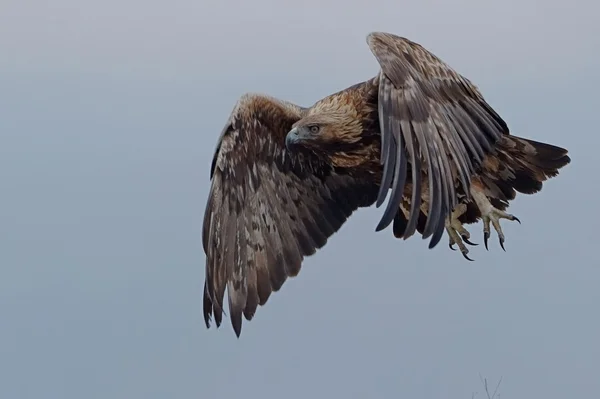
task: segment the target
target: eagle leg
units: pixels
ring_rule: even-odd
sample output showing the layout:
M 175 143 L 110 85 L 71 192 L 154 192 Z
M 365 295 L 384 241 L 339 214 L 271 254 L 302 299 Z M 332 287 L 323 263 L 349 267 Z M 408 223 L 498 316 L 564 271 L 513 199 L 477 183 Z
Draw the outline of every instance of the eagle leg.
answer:
M 487 251 L 488 249 L 488 240 L 490 236 L 490 223 L 494 228 L 498 235 L 500 245 L 503 250 L 506 251 L 504 247 L 505 237 L 499 222 L 501 218 L 521 223 L 517 217 L 502 210 L 495 208 L 487 198 L 484 192 L 477 188 L 472 186 L 471 189 L 471 193 L 474 200 L 481 213 L 484 227 L 484 243 Z
M 455 207 L 450 217 L 446 219 L 445 226 L 449 236 L 449 245 L 450 249 L 454 250 L 453 246 L 456 244 L 459 248 L 462 254 L 467 260 L 472 261 L 467 255 L 470 252 L 464 243 L 471 245 L 478 245 L 469 241 L 470 234 L 458 219 L 466 212 L 467 208 L 466 204 L 462 203 Z

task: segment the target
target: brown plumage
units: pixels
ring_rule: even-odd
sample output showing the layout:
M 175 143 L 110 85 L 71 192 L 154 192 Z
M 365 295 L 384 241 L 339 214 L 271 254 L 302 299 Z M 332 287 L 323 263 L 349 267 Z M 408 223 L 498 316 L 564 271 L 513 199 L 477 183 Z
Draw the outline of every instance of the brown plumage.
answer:
M 498 218 L 517 219 L 504 211 L 517 192 L 532 194 L 540 190 L 544 181 L 556 175 L 570 160 L 565 149 L 509 135 L 508 126 L 485 100 L 474 85 L 421 46 L 404 38 L 385 33 L 371 33 L 366 41 L 381 67 L 378 76 L 329 96 L 306 108 L 263 95 L 247 94 L 240 98 L 220 136 L 210 171 L 212 183 L 204 217 L 203 246 L 206 256 L 206 278 L 204 290 L 204 316 L 208 328 L 213 315 L 218 327 L 222 321 L 224 295 L 227 288 L 230 318 L 237 337 L 241 334 L 242 315 L 250 321 L 258 306 L 265 304 L 272 292 L 278 291 L 287 278 L 298 274 L 304 257 L 314 254 L 357 208 L 383 204 L 390 188 L 390 195 L 377 230 L 393 225 L 393 235 L 406 239 L 417 231 L 425 238 L 431 237 L 429 247 L 437 245 L 446 228 L 452 245 L 457 243 L 466 258 L 468 252 L 461 239 L 468 243 L 469 234 L 461 225 L 483 219 L 486 247 L 491 220 L 503 246 L 504 236 L 497 225 Z

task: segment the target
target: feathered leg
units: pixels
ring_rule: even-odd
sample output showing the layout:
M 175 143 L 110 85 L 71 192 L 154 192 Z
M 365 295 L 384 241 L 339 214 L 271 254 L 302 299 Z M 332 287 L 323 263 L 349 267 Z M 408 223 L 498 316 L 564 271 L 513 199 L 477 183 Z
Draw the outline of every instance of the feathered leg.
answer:
M 506 212 L 509 202 L 515 198 L 517 192 L 530 195 L 539 192 L 547 180 L 558 175 L 560 169 L 570 162 L 570 158 L 567 154 L 567 150 L 553 145 L 511 135 L 504 135 L 497 144 L 496 151 L 485 158 L 480 173 L 472 178 L 470 192 L 473 200 L 478 209 L 484 224 L 484 239 L 486 250 L 488 247 L 487 242 L 490 236 L 490 223 L 498 234 L 500 245 L 504 249 L 505 237 L 500 225 L 500 219 L 515 220 L 520 223 L 518 218 Z
M 471 245 L 478 245 L 469 241 L 470 237 L 470 234 L 458 219 L 466 212 L 467 208 L 466 204 L 462 203 L 455 207 L 450 217 L 445 221 L 445 226 L 449 236 L 449 245 L 450 249 L 454 250 L 453 245 L 457 245 L 465 258 L 472 261 L 467 255 L 470 252 L 464 243 Z

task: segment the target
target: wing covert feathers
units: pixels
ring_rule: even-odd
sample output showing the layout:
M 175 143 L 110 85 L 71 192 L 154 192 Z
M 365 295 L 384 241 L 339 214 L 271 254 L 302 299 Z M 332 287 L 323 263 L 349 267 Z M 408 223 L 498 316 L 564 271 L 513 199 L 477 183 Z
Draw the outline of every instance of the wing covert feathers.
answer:
M 468 196 L 471 176 L 477 171 L 486 155 L 490 154 L 496 143 L 502 135 L 508 134 L 508 127 L 502 119 L 487 103 L 474 85 L 420 45 L 407 39 L 386 33 L 375 32 L 367 36 L 367 43 L 382 68 L 379 75 L 379 111 L 382 140 L 381 161 L 384 170 L 382 181 L 391 185 L 391 194 L 377 230 L 385 229 L 394 219 L 402 201 L 408 169 L 404 164 L 408 161 L 410 166 L 412 191 L 411 206 L 402 237 L 407 238 L 414 234 L 421 209 L 422 194 L 426 192 L 428 206 L 423 238 L 431 237 L 429 248 L 435 247 L 442 235 L 445 220 L 458 201 L 455 181 L 460 181 L 464 193 Z M 385 200 L 389 185 L 382 185 L 377 201 L 378 207 Z

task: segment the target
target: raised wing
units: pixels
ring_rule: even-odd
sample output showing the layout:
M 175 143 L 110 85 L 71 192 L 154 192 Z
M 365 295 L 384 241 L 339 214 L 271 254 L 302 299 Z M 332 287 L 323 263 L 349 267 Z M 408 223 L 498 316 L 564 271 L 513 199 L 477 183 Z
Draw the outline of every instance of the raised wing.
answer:
M 422 189 L 426 189 L 428 206 L 427 218 L 422 238 L 432 237 L 428 248 L 433 248 L 442 237 L 446 218 L 457 203 L 456 183 L 460 180 L 465 196 L 470 197 L 470 180 L 487 154 L 491 153 L 502 134 L 508 134 L 508 127 L 501 117 L 487 104 L 478 90 L 473 84 L 420 45 L 407 39 L 386 33 L 375 32 L 367 36 L 367 43 L 380 65 L 378 101 L 382 142 L 381 163 L 385 166 L 376 206 L 383 204 L 391 184 L 390 198 L 377 230 L 382 230 L 392 222 L 401 204 L 409 167 L 411 171 L 412 194 L 410 210 L 402 237 L 408 238 L 415 232 L 422 202 Z M 428 187 L 423 187 L 423 173 L 428 177 Z
M 227 286 L 230 318 L 236 335 L 241 335 L 242 313 L 248 321 L 253 317 L 258 305 L 264 305 L 272 292 L 279 290 L 287 278 L 298 274 L 304 257 L 315 253 L 358 207 L 371 205 L 376 200 L 377 188 L 371 183 L 357 180 L 349 176 L 336 174 L 329 165 L 309 154 L 291 154 L 285 150 L 285 135 L 302 115 L 302 108 L 264 96 L 246 95 L 238 102 L 220 138 L 211 169 L 212 182 L 203 223 L 203 245 L 206 256 L 206 279 L 204 289 L 204 318 L 208 328 L 213 314 L 218 328 L 222 321 L 224 292 Z

